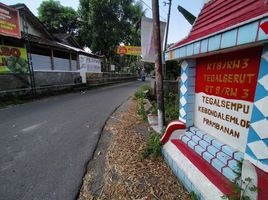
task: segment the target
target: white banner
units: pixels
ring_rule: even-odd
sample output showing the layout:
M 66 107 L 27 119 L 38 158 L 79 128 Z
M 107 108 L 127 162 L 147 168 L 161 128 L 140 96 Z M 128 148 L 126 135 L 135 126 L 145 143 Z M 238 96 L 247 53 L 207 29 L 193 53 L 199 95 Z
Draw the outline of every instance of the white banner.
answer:
M 79 55 L 80 69 L 83 71 L 95 73 L 101 73 L 101 60 L 99 59 L 86 56 L 83 55 Z
M 141 56 L 142 58 L 141 60 L 145 62 L 149 62 L 154 63 L 156 59 L 156 53 L 154 44 L 153 29 L 153 20 L 149 18 L 143 17 L 141 23 L 141 42 L 142 52 Z M 166 24 L 165 22 L 160 22 L 160 27 L 161 45 L 161 49 L 163 49 L 163 42 Z
M 110 68 L 111 71 L 115 71 L 115 65 L 111 65 Z

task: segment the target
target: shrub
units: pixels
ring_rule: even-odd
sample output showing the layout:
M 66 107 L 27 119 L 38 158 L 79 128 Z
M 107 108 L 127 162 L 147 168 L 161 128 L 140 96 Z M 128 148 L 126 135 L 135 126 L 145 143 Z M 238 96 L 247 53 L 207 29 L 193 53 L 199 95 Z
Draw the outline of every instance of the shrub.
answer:
M 147 158 L 148 158 L 151 154 L 154 159 L 158 157 L 161 153 L 161 145 L 160 136 L 159 134 L 155 132 L 151 132 L 149 138 L 148 145 L 143 151 L 141 157 L 143 160 Z
M 165 112 L 165 116 L 166 122 L 168 122 L 170 121 L 178 118 L 179 110 L 179 99 L 178 94 L 172 93 L 171 92 L 166 95 L 165 94 L 164 100 Z
M 160 139 L 161 139 L 159 134 L 154 132 L 150 134 L 149 141 L 149 146 L 150 146 L 152 150 L 152 154 L 154 158 L 158 157 L 161 153 L 161 143 Z
M 138 99 L 143 98 L 141 97 L 145 98 L 146 97 L 145 90 L 146 92 L 148 89 L 148 93 L 150 93 L 151 89 L 149 85 L 143 85 L 141 86 L 140 86 L 136 92 L 135 91 L 134 96 Z
M 179 112 L 179 99 L 178 94 L 173 93 L 169 92 L 171 93 L 166 94 L 164 98 L 164 102 L 165 116 L 165 120 L 167 123 L 178 118 Z M 149 109 L 149 113 L 156 114 L 157 114 L 157 105 L 156 101 L 151 101 L 152 106 L 150 110 Z
M 145 122 L 147 119 L 147 114 L 144 107 L 144 99 L 148 97 L 146 96 L 149 95 L 151 90 L 150 86 L 148 85 L 143 85 L 135 92 L 134 96 L 137 98 L 138 102 L 138 114 L 141 115 L 142 118 Z
M 144 97 L 143 96 L 139 99 L 138 106 L 138 113 L 142 118 L 145 122 L 147 119 L 147 114 L 145 110 L 144 103 Z

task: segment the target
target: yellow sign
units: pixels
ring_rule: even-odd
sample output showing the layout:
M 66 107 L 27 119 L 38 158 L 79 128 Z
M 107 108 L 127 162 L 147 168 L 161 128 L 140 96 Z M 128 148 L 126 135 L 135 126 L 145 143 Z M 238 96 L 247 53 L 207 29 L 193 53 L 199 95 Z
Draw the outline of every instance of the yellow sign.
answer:
M 0 45 L 0 73 L 28 73 L 29 71 L 26 49 L 24 48 L 19 48 L 17 47 Z
M 169 52 L 170 56 L 170 60 L 174 59 L 173 58 L 173 51 L 171 51 Z
M 117 50 L 117 54 L 124 55 L 140 56 L 141 54 L 141 47 L 137 46 L 118 46 Z

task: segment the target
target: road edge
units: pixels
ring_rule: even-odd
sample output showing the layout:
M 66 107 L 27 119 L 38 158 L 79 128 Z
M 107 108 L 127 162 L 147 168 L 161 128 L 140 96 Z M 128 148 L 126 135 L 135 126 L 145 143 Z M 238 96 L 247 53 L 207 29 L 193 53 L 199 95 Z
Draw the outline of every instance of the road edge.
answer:
M 74 199 L 76 200 L 79 199 L 80 192 L 83 185 L 84 179 L 87 173 L 87 167 L 93 159 L 95 155 L 96 151 L 98 148 L 100 141 L 101 138 L 103 134 L 103 132 L 107 124 L 107 123 L 110 119 L 113 114 L 117 112 L 116 111 L 126 103 L 132 98 L 133 98 L 133 94 L 125 99 L 116 107 L 115 108 L 108 116 L 105 120 L 105 122 L 101 129 L 100 133 L 98 137 L 97 142 L 95 146 L 92 154 L 89 158 L 89 159 L 86 163 L 84 167 L 84 170 L 82 179 L 80 184 L 79 185 L 79 189 L 76 194 Z

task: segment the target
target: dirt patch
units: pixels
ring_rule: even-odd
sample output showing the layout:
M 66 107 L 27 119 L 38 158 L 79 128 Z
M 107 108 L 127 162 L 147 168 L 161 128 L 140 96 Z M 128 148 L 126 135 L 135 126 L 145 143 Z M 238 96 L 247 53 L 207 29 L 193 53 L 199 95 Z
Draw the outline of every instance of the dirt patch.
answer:
M 179 199 L 186 200 L 190 199 L 189 193 L 186 190 L 178 181 L 164 161 L 162 157 L 158 157 L 157 159 L 150 158 L 143 160 L 141 158 L 141 154 L 147 145 L 148 135 L 148 127 L 146 123 L 141 120 L 137 113 L 137 102 L 134 100 L 129 100 L 127 103 L 111 116 L 106 125 L 93 159 L 89 164 L 79 196 L 78 200 L 105 199 L 151 199 L 171 199 Z

